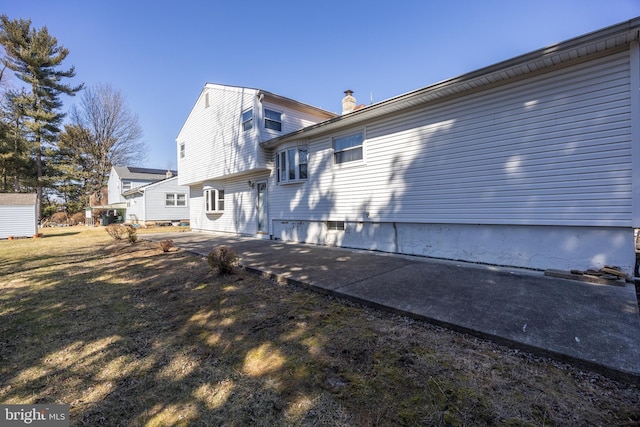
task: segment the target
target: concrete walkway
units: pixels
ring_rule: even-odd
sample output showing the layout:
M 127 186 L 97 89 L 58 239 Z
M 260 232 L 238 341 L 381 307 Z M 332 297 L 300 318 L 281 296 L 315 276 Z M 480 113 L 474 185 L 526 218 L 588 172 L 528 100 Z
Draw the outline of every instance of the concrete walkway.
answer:
M 319 291 L 391 311 L 492 340 L 507 345 L 583 366 L 626 381 L 640 383 L 640 320 L 635 285 L 618 286 L 594 284 L 548 277 L 539 272 L 363 251 L 205 233 L 187 233 L 145 234 L 141 238 L 154 241 L 172 239 L 175 246 L 205 256 L 218 245 L 229 245 L 239 254 L 244 268 Z

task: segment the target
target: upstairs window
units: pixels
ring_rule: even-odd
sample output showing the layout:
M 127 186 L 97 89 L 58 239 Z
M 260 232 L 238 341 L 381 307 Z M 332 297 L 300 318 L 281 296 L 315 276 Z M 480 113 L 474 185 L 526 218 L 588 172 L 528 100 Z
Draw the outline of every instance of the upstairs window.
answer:
M 185 193 L 165 193 L 165 206 L 170 207 L 185 207 L 186 203 L 187 197 Z
M 185 156 L 185 143 L 183 142 L 184 143 L 180 143 L 179 148 L 179 158 L 184 158 Z
M 308 177 L 308 149 L 305 147 L 296 147 L 278 152 L 276 156 L 276 177 L 278 183 L 296 182 L 306 180 Z
M 224 211 L 224 190 L 212 189 L 204 190 L 205 208 L 206 213 L 216 213 Z
M 264 108 L 266 109 L 264 110 L 265 116 L 265 128 L 274 130 L 278 131 L 282 131 L 282 113 L 280 112 Z
M 122 180 L 122 192 L 124 192 L 128 190 L 132 189 L 132 181 L 126 180 Z
M 254 110 L 250 109 L 242 113 L 242 128 L 244 132 L 253 128 L 253 111 Z
M 359 132 L 359 133 L 333 139 L 334 159 L 335 163 L 339 164 L 363 159 L 363 132 Z

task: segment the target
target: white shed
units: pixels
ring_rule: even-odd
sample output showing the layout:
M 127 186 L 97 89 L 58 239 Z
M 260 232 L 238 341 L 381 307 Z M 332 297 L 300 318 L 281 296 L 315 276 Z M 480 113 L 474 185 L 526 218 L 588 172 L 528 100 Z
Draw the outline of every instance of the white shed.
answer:
M 38 233 L 38 226 L 36 209 L 37 203 L 36 203 L 37 194 L 5 193 L 0 193 L 0 239 L 5 239 L 11 237 L 32 237 Z

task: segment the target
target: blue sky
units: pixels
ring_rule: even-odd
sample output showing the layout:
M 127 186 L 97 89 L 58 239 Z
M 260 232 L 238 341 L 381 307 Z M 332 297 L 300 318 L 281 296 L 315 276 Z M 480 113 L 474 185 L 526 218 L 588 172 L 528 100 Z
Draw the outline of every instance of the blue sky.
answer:
M 526 1 L 416 0 L 388 2 L 362 1 L 267 1 L 239 0 L 179 1 L 116 0 L 102 1 L 70 0 L 0 0 L 0 12 L 11 18 L 31 19 L 34 27 L 46 27 L 70 52 L 64 67 L 75 65 L 77 75 L 72 83 L 83 82 L 89 86 L 105 82 L 124 94 L 131 112 L 137 114 L 150 152 L 146 161 L 136 166 L 159 168 L 177 168 L 175 139 L 206 82 L 262 89 L 335 112 L 340 112 L 343 90 L 352 89 L 359 103 L 377 102 L 553 44 L 640 16 L 640 0 L 546 0 Z M 65 111 L 79 99 L 64 97 Z

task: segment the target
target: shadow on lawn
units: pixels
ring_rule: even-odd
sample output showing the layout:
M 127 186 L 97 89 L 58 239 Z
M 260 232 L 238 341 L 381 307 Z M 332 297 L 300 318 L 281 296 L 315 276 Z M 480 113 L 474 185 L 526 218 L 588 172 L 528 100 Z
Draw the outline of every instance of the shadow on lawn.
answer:
M 76 235 L 80 234 L 80 231 L 71 231 L 69 232 L 65 232 L 53 234 L 45 234 L 41 237 L 44 238 L 51 239 L 59 237 L 69 236 Z
M 310 292 L 267 282 L 246 272 L 220 278 L 211 273 L 204 258 L 176 250 L 165 254 L 155 244 L 142 242 L 134 245 L 123 243 L 77 251 L 66 264 L 59 253 L 29 263 L 28 269 L 18 263 L 1 267 L 9 281 L 0 284 L 0 401 L 4 403 L 65 403 L 71 406 L 71 425 L 203 425 L 410 425 L 563 424 L 567 421 L 586 420 L 595 425 L 640 419 L 636 405 L 639 390 L 612 386 L 610 382 L 586 376 L 576 379 L 561 369 L 468 337 L 428 326 L 398 321 Z
M 203 259 L 179 253 L 164 255 L 151 252 L 142 258 L 125 253 L 102 259 L 99 252 L 69 268 L 62 266 L 44 274 L 35 269 L 27 272 L 13 265 L 14 273 L 27 276 L 30 285 L 3 290 L 0 324 L 1 337 L 0 400 L 9 403 L 66 403 L 71 405 L 71 420 L 74 425 L 142 425 L 155 422 L 159 425 L 258 425 L 281 424 L 284 418 L 294 423 L 312 423 L 323 420 L 333 425 L 347 424 L 347 418 L 329 393 L 311 394 L 322 380 L 323 365 L 313 354 L 325 340 L 321 335 L 304 339 L 307 323 L 318 313 L 292 314 L 298 308 L 306 306 L 303 297 L 294 293 L 290 306 L 274 300 L 274 290 L 279 286 L 267 284 L 246 273 L 219 278 L 211 274 Z

